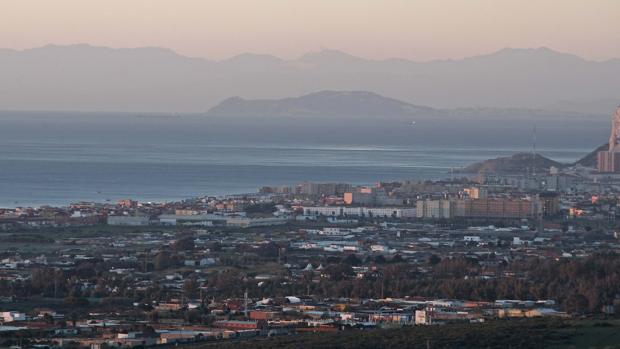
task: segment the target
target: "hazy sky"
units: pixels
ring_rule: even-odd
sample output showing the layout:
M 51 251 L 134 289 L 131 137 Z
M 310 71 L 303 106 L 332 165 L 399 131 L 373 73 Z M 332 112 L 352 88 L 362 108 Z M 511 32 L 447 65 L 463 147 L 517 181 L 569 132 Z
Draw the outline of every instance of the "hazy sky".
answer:
M 245 52 L 267 53 L 290 59 L 322 47 L 342 50 L 355 55 L 371 58 L 399 57 L 420 60 L 439 58 L 456 58 L 490 52 L 506 47 L 547 47 L 593 59 L 620 57 L 620 0 L 244 0 L 0 0 L 0 47 L 22 49 L 51 44 L 87 43 L 115 47 L 161 46 L 173 49 L 181 54 L 219 59 Z

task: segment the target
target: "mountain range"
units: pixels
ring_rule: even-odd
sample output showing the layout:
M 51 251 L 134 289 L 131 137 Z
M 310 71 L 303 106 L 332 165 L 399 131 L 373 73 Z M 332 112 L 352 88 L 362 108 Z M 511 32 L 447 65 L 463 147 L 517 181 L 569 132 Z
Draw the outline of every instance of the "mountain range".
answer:
M 118 49 L 81 44 L 65 46 L 52 45 L 24 50 L 0 49 L 0 109 L 35 110 L 143 111 L 166 112 L 203 112 L 232 96 L 240 96 L 245 99 L 279 99 L 290 96 L 300 96 L 319 91 L 368 91 L 400 100 L 413 106 L 424 105 L 440 109 L 488 107 L 493 108 L 519 108 L 573 111 L 584 113 L 607 114 L 620 101 L 620 59 L 589 61 L 573 55 L 554 51 L 547 48 L 529 49 L 505 49 L 489 54 L 456 60 L 441 60 L 418 62 L 402 59 L 372 60 L 360 58 L 336 50 L 323 50 L 306 54 L 296 59 L 286 60 L 268 55 L 244 54 L 220 61 L 182 56 L 168 49 L 154 47 Z M 236 100 L 228 100 L 218 106 L 222 108 Z

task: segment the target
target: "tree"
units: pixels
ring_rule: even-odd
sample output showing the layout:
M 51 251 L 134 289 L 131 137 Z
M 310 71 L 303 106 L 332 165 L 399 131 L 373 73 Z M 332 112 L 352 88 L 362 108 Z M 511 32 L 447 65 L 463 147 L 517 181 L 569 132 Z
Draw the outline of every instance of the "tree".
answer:
M 187 279 L 184 283 L 183 288 L 184 296 L 187 298 L 195 298 L 198 292 L 198 283 L 196 277 L 194 277 Z
M 568 297 L 565 303 L 565 308 L 567 312 L 572 313 L 577 313 L 582 314 L 587 312 L 589 303 L 587 298 L 582 294 L 574 293 Z
M 89 305 L 89 301 L 86 298 L 82 297 L 77 297 L 72 295 L 65 298 L 65 303 L 72 306 L 77 307 L 86 307 Z
M 249 216 L 269 216 L 273 214 L 277 210 L 274 203 L 259 203 L 257 204 L 250 205 L 245 207 L 244 210 Z
M 258 255 L 265 258 L 277 258 L 279 254 L 279 251 L 280 247 L 274 242 L 269 242 L 265 244 L 261 244 L 259 247 L 256 251 L 257 255 Z
M 43 319 L 46 324 L 54 324 L 54 319 L 51 314 L 47 313 L 46 313 L 43 315 Z
M 157 323 L 159 320 L 159 315 L 157 311 L 152 311 L 148 313 L 148 317 L 149 321 L 153 323 Z
M 358 266 L 363 262 L 354 254 L 350 254 L 342 260 L 342 263 L 348 264 L 354 266 Z
M 199 310 L 193 309 L 194 310 L 189 310 L 184 312 L 184 317 L 185 321 L 186 321 L 193 324 L 199 322 L 201 319 L 201 314 Z
M 396 254 L 391 260 L 390 262 L 393 263 L 400 263 L 404 262 L 404 260 L 400 254 Z
M 438 256 L 434 254 L 430 256 L 428 260 L 428 264 L 432 266 L 439 264 L 441 262 L 441 258 Z
M 78 320 L 78 314 L 76 312 L 72 312 L 69 316 L 71 322 L 73 327 L 76 327 L 76 324 Z
M 194 238 L 191 236 L 187 236 L 179 239 L 172 244 L 172 248 L 176 251 L 193 250 L 195 246 L 194 243 Z
M 48 268 L 39 268 L 33 270 L 31 276 L 32 293 L 41 293 L 47 296 L 55 296 L 53 297 L 61 296 L 66 287 L 66 279 L 63 270 L 55 270 Z
M 345 264 L 332 264 L 334 265 L 329 265 L 325 268 L 325 272 L 329 277 L 330 280 L 335 281 L 340 281 L 346 279 L 354 274 L 351 265 Z
M 164 251 L 160 251 L 156 256 L 154 260 L 154 268 L 159 271 L 164 270 L 173 266 L 173 262 L 169 252 Z
M 374 262 L 377 264 L 382 264 L 386 263 L 386 260 L 384 256 L 382 255 L 378 255 L 374 258 Z

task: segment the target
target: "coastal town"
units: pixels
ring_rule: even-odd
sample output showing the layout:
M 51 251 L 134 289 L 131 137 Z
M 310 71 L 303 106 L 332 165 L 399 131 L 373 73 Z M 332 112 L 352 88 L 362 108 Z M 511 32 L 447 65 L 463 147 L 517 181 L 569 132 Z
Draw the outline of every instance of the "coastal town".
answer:
M 437 181 L 380 182 L 373 186 L 305 182 L 292 186 L 263 187 L 253 194 L 193 198 L 177 202 L 140 202 L 128 199 L 112 203 L 78 202 L 65 207 L 9 208 L 0 211 L 0 345 L 38 347 L 128 347 L 201 342 L 214 342 L 315 333 L 456 323 L 477 324 L 509 318 L 543 318 L 566 319 L 587 315 L 613 317 L 620 303 L 618 275 L 620 240 L 617 224 L 619 175 L 578 165 L 519 174 L 483 173 Z M 583 272 L 584 265 L 594 267 L 594 272 Z
M 0 13 L 0 349 L 620 349 L 620 0 L 575 1 L 385 0 L 381 1 L 269 0 L 141 0 L 3 1 Z

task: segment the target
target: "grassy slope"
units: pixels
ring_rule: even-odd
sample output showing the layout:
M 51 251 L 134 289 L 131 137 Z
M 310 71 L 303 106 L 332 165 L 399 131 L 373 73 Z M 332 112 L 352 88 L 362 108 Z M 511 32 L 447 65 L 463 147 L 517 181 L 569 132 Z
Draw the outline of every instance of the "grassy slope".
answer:
M 265 339 L 254 339 L 192 344 L 183 346 L 187 349 L 198 349 L 214 347 L 228 349 L 250 349 L 293 348 L 297 349 L 314 348 L 324 349 L 375 348 L 510 348 L 514 349 L 529 348 L 579 349 L 584 348 L 620 348 L 620 320 L 603 321 L 587 320 L 564 321 L 552 319 L 519 319 L 491 321 L 483 324 L 456 324 L 424 327 L 420 326 L 399 329 L 358 331 L 354 330 L 333 333 L 307 334 Z
M 528 348 L 544 348 L 565 343 L 570 339 L 570 333 L 562 330 L 564 323 L 551 320 L 511 320 L 509 321 L 494 321 L 483 324 L 459 324 L 439 326 L 422 326 L 385 330 L 370 330 L 366 331 L 352 330 L 334 333 L 311 334 L 243 341 L 210 343 L 188 345 L 192 349 L 212 347 L 236 349 L 257 348 L 255 349 L 288 348 L 303 349 L 307 348 L 338 349 L 360 348 L 364 349 L 377 348 Z

